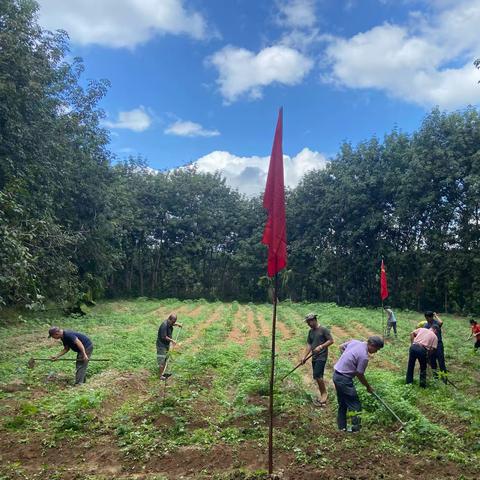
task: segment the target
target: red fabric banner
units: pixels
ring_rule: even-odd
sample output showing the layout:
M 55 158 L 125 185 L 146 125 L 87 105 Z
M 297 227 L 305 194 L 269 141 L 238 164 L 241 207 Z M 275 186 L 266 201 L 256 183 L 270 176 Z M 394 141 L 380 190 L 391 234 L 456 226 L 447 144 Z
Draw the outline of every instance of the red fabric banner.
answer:
M 380 277 L 380 294 L 382 301 L 386 299 L 389 296 L 387 284 L 387 279 L 386 272 L 383 259 L 382 258 Z
M 283 116 L 283 107 L 279 112 L 270 161 L 266 187 L 264 195 L 263 204 L 264 208 L 268 211 L 268 217 L 263 236 L 262 243 L 268 246 L 268 275 L 271 277 L 287 266 L 286 235 L 286 225 L 285 200 L 283 159 L 282 140 Z

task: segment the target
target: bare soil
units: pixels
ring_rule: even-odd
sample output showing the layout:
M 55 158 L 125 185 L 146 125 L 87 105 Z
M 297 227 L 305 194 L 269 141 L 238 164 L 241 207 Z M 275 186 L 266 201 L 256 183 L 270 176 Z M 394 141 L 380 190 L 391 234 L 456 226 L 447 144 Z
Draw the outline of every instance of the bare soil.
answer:
M 233 327 L 228 337 L 228 341 L 236 343 L 241 344 L 245 343 L 245 334 L 242 330 L 243 320 L 242 322 L 243 312 L 240 306 L 234 316 L 233 323 Z
M 246 326 L 247 324 L 247 339 L 249 342 L 249 347 L 247 353 L 247 358 L 255 358 L 259 356 L 260 352 L 260 346 L 258 342 L 259 333 L 255 324 L 254 319 L 254 314 L 250 307 L 246 307 L 247 309 Z
M 271 327 L 269 323 L 266 320 L 263 314 L 257 312 L 257 317 L 260 327 L 261 331 L 261 335 L 264 337 L 270 337 L 271 335 Z
M 353 329 L 357 332 L 357 336 L 360 335 L 366 339 L 371 336 L 375 335 L 379 336 L 378 335 L 382 336 L 381 327 L 379 331 L 374 331 L 367 328 L 366 326 L 359 322 L 353 322 L 352 325 Z
M 287 339 L 291 337 L 291 332 L 289 328 L 281 321 L 278 321 L 277 319 L 276 325 L 281 335 L 282 339 Z

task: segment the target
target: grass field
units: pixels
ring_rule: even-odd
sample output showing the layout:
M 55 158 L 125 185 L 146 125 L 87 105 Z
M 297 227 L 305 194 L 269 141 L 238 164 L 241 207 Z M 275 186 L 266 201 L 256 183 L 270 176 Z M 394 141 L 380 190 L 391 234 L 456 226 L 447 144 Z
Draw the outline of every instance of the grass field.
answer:
M 45 313 L 25 319 L 10 316 L 0 329 L 0 479 L 143 479 L 156 480 L 198 478 L 224 480 L 264 479 L 266 466 L 268 386 L 271 305 L 138 299 L 134 301 L 105 302 L 95 306 L 86 318 L 66 318 Z M 338 307 L 333 304 L 295 304 L 286 302 L 279 306 L 277 377 L 294 367 L 303 351 L 307 329 L 301 318 L 310 311 L 318 312 L 321 324 L 331 328 L 336 343 L 331 347 L 326 376 L 329 384 L 329 405 L 323 410 L 312 405 L 316 392 L 312 382 L 310 364 L 303 367 L 275 389 L 275 469 L 283 479 L 390 479 L 472 479 L 480 476 L 480 354 L 474 355 L 472 343 L 465 340 L 470 331 L 467 320 L 445 315 L 443 328 L 447 367 L 458 390 L 430 378 L 427 391 L 404 383 L 410 332 L 422 316 L 415 312 L 397 312 L 399 339 L 390 341 L 371 361 L 366 375 L 373 387 L 408 425 L 398 433 L 399 424 L 358 385 L 364 407 L 362 432 L 352 435 L 336 431 L 336 402 L 331 377 L 333 363 L 338 357 L 338 344 L 350 338 L 364 339 L 371 334 L 381 334 L 381 311 Z M 88 383 L 73 389 L 74 362 L 42 362 L 33 369 L 26 368 L 30 356 L 46 357 L 61 351 L 61 344 L 47 338 L 48 326 L 54 324 L 89 334 L 95 344 L 94 357 L 112 359 L 107 363 L 90 363 Z M 155 340 L 159 323 L 174 310 L 183 326 L 179 347 L 173 349 L 170 367 L 173 374 L 166 385 L 156 378 Z

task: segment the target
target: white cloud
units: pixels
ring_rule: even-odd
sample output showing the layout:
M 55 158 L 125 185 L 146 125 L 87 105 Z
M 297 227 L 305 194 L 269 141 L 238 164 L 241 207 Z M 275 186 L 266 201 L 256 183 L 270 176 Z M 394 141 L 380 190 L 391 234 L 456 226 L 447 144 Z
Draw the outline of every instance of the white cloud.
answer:
M 431 18 L 417 13 L 411 15 L 410 24 L 406 26 L 393 25 L 387 23 L 349 38 L 332 38 L 326 50 L 326 56 L 331 70 L 324 76 L 324 80 L 352 88 L 373 88 L 385 91 L 392 96 L 428 107 L 438 105 L 444 108 L 456 108 L 480 102 L 480 89 L 477 84 L 478 74 L 472 64 L 478 45 L 478 25 L 480 25 L 480 0 L 459 0 L 454 3 L 449 1 L 436 4 L 437 9 Z
M 325 40 L 325 36 L 319 34 L 319 30 L 315 28 L 305 30 L 300 30 L 296 29 L 288 32 L 283 35 L 278 43 L 304 52 L 311 46 L 323 40 Z
M 141 105 L 140 107 L 129 111 L 123 111 L 119 112 L 118 116 L 116 121 L 112 121 L 106 120 L 102 123 L 105 127 L 115 129 L 126 129 L 131 130 L 137 132 L 141 132 L 149 128 L 152 122 L 151 118 L 145 110 Z
M 147 42 L 156 35 L 169 34 L 185 34 L 197 39 L 205 38 L 207 30 L 206 22 L 200 13 L 188 10 L 184 4 L 184 0 L 39 0 L 40 6 L 40 24 L 50 30 L 63 29 L 68 32 L 73 42 L 84 45 L 89 44 L 96 44 L 111 47 L 134 47 L 139 44 Z
M 200 124 L 189 121 L 184 121 L 178 120 L 169 126 L 163 133 L 180 136 L 187 137 L 211 137 L 220 135 L 220 132 L 217 130 L 212 130 L 204 129 Z
M 199 172 L 206 172 L 213 173 L 218 171 L 225 177 L 228 184 L 234 188 L 237 188 L 240 192 L 250 196 L 257 195 L 264 192 L 270 156 L 261 157 L 257 156 L 247 157 L 240 157 L 225 151 L 214 151 L 198 159 L 194 164 L 197 168 Z M 284 167 L 285 185 L 291 187 L 295 187 L 303 175 L 310 170 L 324 168 L 327 162 L 326 157 L 322 154 L 305 148 L 294 157 L 284 155 Z
M 285 29 L 278 43 L 300 51 L 305 52 L 312 46 L 322 40 L 317 24 L 317 19 L 315 9 L 315 0 L 276 0 L 275 4 L 278 10 L 274 20 L 279 25 Z
M 277 0 L 276 3 L 279 10 L 279 14 L 277 21 L 280 25 L 295 28 L 299 28 L 312 27 L 316 23 L 315 4 L 314 0 Z
M 264 49 L 256 54 L 248 50 L 231 46 L 227 46 L 210 57 L 209 62 L 218 69 L 219 75 L 217 82 L 224 98 L 227 103 L 231 103 L 243 95 L 247 95 L 252 99 L 262 98 L 262 88 L 273 83 L 278 83 L 286 85 L 294 85 L 300 83 L 313 66 L 313 61 L 298 51 L 283 45 L 275 45 Z

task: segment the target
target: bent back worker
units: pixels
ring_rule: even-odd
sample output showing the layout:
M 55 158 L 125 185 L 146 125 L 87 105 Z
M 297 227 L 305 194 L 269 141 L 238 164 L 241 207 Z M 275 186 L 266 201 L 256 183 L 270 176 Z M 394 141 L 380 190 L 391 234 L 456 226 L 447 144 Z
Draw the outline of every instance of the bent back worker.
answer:
M 171 313 L 167 319 L 161 324 L 158 331 L 156 344 L 157 354 L 157 362 L 159 369 L 159 373 L 160 379 L 165 380 L 164 372 L 166 365 L 169 349 L 171 344 L 175 345 L 177 344 L 173 338 L 173 327 L 176 326 L 182 328 L 181 324 L 177 323 L 177 316 L 175 313 Z
M 355 340 L 351 340 L 341 345 L 340 348 L 342 354 L 334 367 L 334 371 L 333 380 L 336 388 L 338 404 L 337 424 L 340 431 L 347 431 L 347 411 L 354 412 L 352 419 L 352 427 L 348 431 L 354 432 L 360 430 L 361 426 L 360 417 L 354 414 L 361 411 L 361 403 L 352 379 L 355 377 L 364 385 L 369 393 L 374 393 L 365 376 L 365 372 L 369 361 L 369 354 L 373 354 L 383 347 L 384 343 L 381 337 L 377 336 L 370 336 L 366 342 Z
M 406 384 L 410 384 L 413 383 L 414 370 L 416 361 L 419 360 L 420 370 L 420 387 L 426 388 L 426 377 L 428 356 L 434 352 L 438 345 L 438 338 L 436 334 L 437 327 L 433 325 L 431 329 L 419 328 L 410 333 L 411 346 L 409 350 L 409 356 L 406 377 Z
M 438 340 L 438 345 L 435 351 L 430 354 L 430 364 L 435 378 L 438 378 L 437 369 L 437 361 L 440 371 L 445 375 L 442 375 L 442 382 L 447 383 L 446 375 L 447 371 L 445 363 L 444 349 L 442 337 L 442 329 L 443 321 L 438 317 L 437 313 L 431 311 L 427 311 L 424 315 L 427 322 L 423 327 L 429 329 L 436 326 L 435 334 L 436 333 Z
M 480 326 L 474 319 L 470 319 L 471 331 L 471 333 L 467 340 L 468 340 L 473 337 L 474 335 L 476 340 L 474 346 L 474 350 L 477 351 L 480 347 Z
M 320 399 L 314 401 L 314 405 L 322 407 L 326 405 L 328 395 L 325 383 L 323 378 L 325 367 L 328 357 L 328 347 L 334 343 L 333 339 L 329 330 L 326 328 L 318 324 L 317 315 L 312 312 L 305 317 L 305 321 L 310 328 L 307 339 L 307 346 L 302 363 L 304 364 L 308 356 L 312 351 L 312 365 L 313 377 L 319 387 L 320 395 Z
M 391 329 L 393 328 L 394 334 L 396 338 L 397 336 L 397 320 L 395 315 L 391 307 L 385 307 L 385 311 L 387 315 L 387 329 L 386 336 L 389 337 Z
M 53 362 L 66 353 L 71 349 L 77 353 L 75 383 L 75 385 L 79 385 L 85 383 L 88 364 L 93 351 L 93 342 L 84 334 L 68 330 L 64 330 L 54 326 L 49 329 L 49 337 L 62 341 L 64 348 L 58 355 L 50 357 Z

